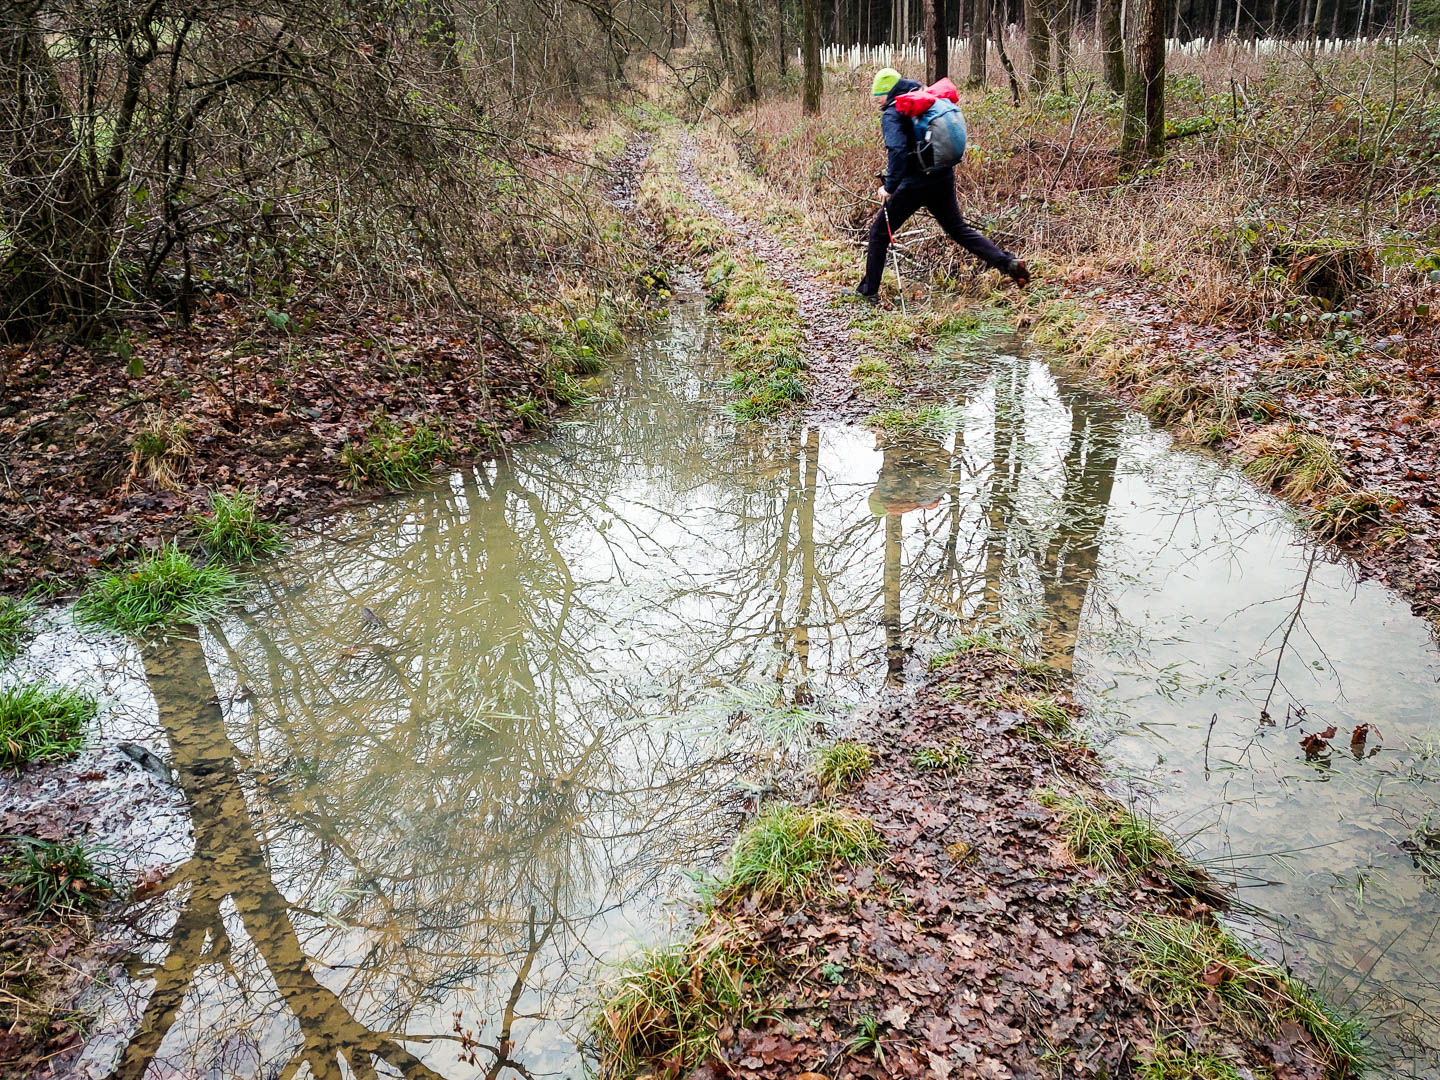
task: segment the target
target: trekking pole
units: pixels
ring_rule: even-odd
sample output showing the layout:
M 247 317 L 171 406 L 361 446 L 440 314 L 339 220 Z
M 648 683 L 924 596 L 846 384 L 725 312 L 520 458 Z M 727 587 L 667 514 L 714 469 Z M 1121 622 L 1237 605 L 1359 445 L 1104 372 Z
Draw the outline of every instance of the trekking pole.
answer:
M 902 316 L 906 316 L 906 311 L 903 287 L 898 265 L 898 253 L 895 243 L 895 239 L 888 214 L 888 199 L 882 203 L 882 210 L 884 214 L 890 242 L 890 250 L 899 292 L 902 312 Z

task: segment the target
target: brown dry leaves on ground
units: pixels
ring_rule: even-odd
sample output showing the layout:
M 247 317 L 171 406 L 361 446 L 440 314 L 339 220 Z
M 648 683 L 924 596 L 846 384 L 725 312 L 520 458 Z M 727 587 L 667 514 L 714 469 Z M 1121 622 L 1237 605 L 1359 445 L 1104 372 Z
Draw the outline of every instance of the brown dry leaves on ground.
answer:
M 1093 753 L 1064 742 L 1035 736 L 1035 721 L 985 699 L 1056 691 L 1058 673 L 1021 674 L 1009 656 L 982 648 L 967 654 L 868 737 L 877 761 L 858 788 L 837 803 L 874 821 L 888 844 L 879 866 L 837 869 L 831 895 L 815 895 L 799 911 L 743 904 L 718 918 L 730 946 L 763 959 L 765 975 L 750 989 L 756 1002 L 778 1003 L 754 1027 L 722 1031 L 724 1056 L 699 1070 L 700 1077 L 780 1078 L 814 1073 L 833 1080 L 856 1077 L 1023 1078 L 1125 1076 L 1161 1030 L 1203 1037 L 1209 1016 L 1161 1017 L 1127 973 L 1128 926 L 1140 914 L 1170 912 L 1206 921 L 1214 918 L 1201 900 L 1179 894 L 1141 867 L 1131 882 L 1110 879 L 1075 861 L 1063 845 L 1054 814 L 1036 796 L 1063 775 L 1083 787 L 1098 778 Z M 1291 1024 L 1276 1043 L 1236 1038 L 1225 1050 L 1281 1080 L 1323 1076 L 1310 1036 Z M 962 777 L 918 769 L 911 755 L 959 739 L 971 756 Z M 869 1023 L 878 1032 L 878 1044 L 855 1045 L 856 1033 Z M 1063 690 L 1054 697 L 1067 711 L 1075 710 Z
M 146 374 L 129 376 L 126 361 L 99 350 L 78 352 L 59 345 L 9 347 L 4 358 L 8 403 L 0 411 L 0 442 L 7 463 L 0 492 L 0 582 L 6 590 L 23 589 L 43 575 L 73 578 L 106 561 L 183 532 L 187 513 L 201 509 L 207 489 L 246 486 L 258 494 L 263 512 L 292 521 L 356 499 L 341 487 L 340 448 L 383 414 L 402 425 L 422 421 L 443 425 L 461 447 L 472 445 L 483 422 L 508 441 L 524 431 L 502 399 L 545 393 L 539 371 L 488 342 L 483 350 L 455 323 L 369 310 L 357 315 L 342 308 L 290 314 L 286 327 L 273 326 L 264 311 L 220 295 L 187 331 L 157 329 L 132 349 Z M 129 475 L 131 448 L 139 429 L 156 418 L 183 425 L 190 452 L 179 462 L 173 491 Z

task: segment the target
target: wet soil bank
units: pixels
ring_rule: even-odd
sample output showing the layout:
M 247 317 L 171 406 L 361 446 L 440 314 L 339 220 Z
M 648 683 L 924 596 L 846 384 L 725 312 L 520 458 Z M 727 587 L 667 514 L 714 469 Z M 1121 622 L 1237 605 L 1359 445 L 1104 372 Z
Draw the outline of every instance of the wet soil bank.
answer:
M 1074 814 L 1091 813 L 1123 828 L 1134 819 L 1098 791 L 1101 774 L 1094 753 L 1066 737 L 1078 710 L 1068 693 L 1069 675 L 976 639 L 938 667 L 912 699 L 883 710 L 875 727 L 862 732 L 874 763 L 845 793 L 821 802 L 871 821 L 884 839 L 884 853 L 870 865 L 832 865 L 801 903 L 759 903 L 753 895 L 726 896 L 703 915 L 679 970 L 694 972 L 675 998 L 686 1009 L 699 998 L 717 954 L 745 973 L 741 991 L 707 1039 L 680 1047 L 673 1038 L 678 1011 L 657 1008 L 637 1020 L 609 997 L 597 1021 L 601 1044 L 626 1065 L 644 1061 L 666 1075 L 684 1074 L 701 1058 L 696 1077 L 1150 1077 L 1340 1077 L 1354 1074 L 1327 1039 L 1330 1021 L 1282 971 L 1252 961 L 1220 930 L 1214 913 L 1226 900 L 1211 880 L 1161 840 L 1141 860 L 1130 842 L 1077 849 Z M 1172 951 L 1159 955 L 1157 937 Z

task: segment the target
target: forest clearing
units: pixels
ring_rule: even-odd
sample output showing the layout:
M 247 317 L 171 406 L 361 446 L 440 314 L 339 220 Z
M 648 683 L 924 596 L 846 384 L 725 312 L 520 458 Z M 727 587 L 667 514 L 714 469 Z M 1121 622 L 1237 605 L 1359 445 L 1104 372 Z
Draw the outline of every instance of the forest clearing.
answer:
M 0 1072 L 19 1077 L 939 1077 L 1323 1078 L 1439 1075 L 1440 663 L 1440 11 L 1427 0 L 830 0 L 642 0 L 520 5 L 23 1 L 0 14 L 6 168 L 0 183 L 0 584 Z M 952 101 L 964 127 L 953 177 L 924 135 Z

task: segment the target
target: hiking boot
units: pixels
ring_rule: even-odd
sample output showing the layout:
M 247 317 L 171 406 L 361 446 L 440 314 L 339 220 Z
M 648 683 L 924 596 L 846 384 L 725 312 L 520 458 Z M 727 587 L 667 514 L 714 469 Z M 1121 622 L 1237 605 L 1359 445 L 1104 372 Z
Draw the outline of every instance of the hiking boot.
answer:
M 879 301 L 878 293 L 868 293 L 861 291 L 858 287 L 855 291 L 857 295 L 868 305 L 873 307 L 878 305 Z
M 1017 258 L 1011 258 L 1003 268 L 1003 272 L 1013 279 L 1019 288 L 1025 289 L 1030 283 L 1030 273 L 1025 263 Z

